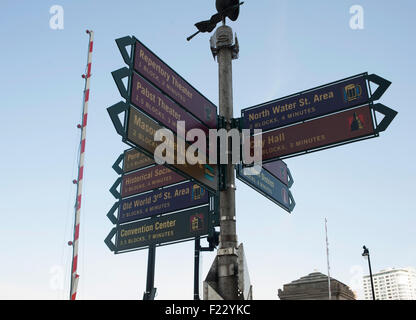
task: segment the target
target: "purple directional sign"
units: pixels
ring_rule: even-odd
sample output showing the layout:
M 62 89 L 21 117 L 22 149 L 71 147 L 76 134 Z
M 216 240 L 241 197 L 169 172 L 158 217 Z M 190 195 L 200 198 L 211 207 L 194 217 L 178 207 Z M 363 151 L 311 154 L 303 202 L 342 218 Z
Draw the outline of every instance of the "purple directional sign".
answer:
M 263 168 L 267 170 L 270 173 L 277 178 L 286 185 L 286 186 L 291 187 L 293 183 L 293 180 L 289 170 L 286 163 L 281 160 L 279 160 L 272 162 L 264 164 L 263 163 Z
M 210 128 L 217 128 L 217 107 L 199 92 L 177 73 L 152 52 L 138 40 L 133 37 L 135 41 L 134 50 L 133 66 L 135 70 L 185 109 L 207 125 Z
M 125 173 L 143 168 L 151 165 L 155 163 L 154 159 L 151 158 L 138 151 L 133 148 L 132 149 L 126 150 L 124 151 L 123 158 L 123 165 L 122 172 Z
M 330 84 L 305 91 L 290 96 L 275 100 L 256 106 L 248 108 L 242 110 L 243 128 L 248 129 L 261 129 L 265 131 L 285 126 L 294 123 L 303 121 L 358 106 L 369 102 L 369 96 L 367 86 L 368 74 L 361 74 L 361 75 L 353 77 Z
M 142 170 L 126 174 L 122 176 L 121 197 L 126 197 L 149 191 L 153 189 L 159 188 L 168 185 L 180 182 L 186 179 L 179 174 L 162 165 L 157 165 Z
M 134 72 L 132 74 L 131 97 L 131 102 L 136 106 L 153 118 L 177 134 L 179 134 L 177 128 L 177 121 L 184 121 L 185 129 L 184 134 L 191 129 L 197 128 L 202 130 L 208 135 L 208 127 L 203 124 L 190 115 L 187 111 L 174 102 L 155 88 L 141 76 Z
M 209 196 L 208 191 L 202 188 L 198 184 L 191 182 L 184 183 L 164 188 L 160 190 L 155 190 L 151 192 L 121 200 L 119 207 L 118 224 L 135 221 L 157 215 L 190 208 L 206 204 L 207 206 L 209 203 Z

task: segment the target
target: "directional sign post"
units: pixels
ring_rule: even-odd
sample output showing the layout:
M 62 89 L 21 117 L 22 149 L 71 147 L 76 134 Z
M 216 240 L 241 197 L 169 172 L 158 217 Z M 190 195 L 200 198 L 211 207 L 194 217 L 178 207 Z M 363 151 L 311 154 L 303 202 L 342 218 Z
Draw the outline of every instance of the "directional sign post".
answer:
M 379 136 L 391 123 L 397 112 L 377 102 L 392 83 L 375 74 L 364 73 L 251 107 L 243 109 L 239 119 L 233 119 L 232 60 L 238 58 L 239 48 L 237 39 L 225 24 L 219 27 L 210 41 L 212 54 L 217 58 L 219 66 L 219 116 L 216 106 L 199 92 L 150 50 L 134 37 L 123 37 L 115 41 L 127 66 L 111 73 L 121 96 L 127 101 L 117 103 L 107 109 L 116 130 L 126 144 L 133 148 L 119 156 L 112 168 L 120 175 L 110 190 L 117 200 L 106 216 L 115 226 L 104 241 L 115 254 L 149 248 L 148 283 L 144 299 L 153 299 L 156 291 L 154 284 L 155 250 L 159 246 L 196 239 L 196 252 L 200 250 L 199 242 L 200 237 L 208 236 L 212 238 L 216 226 L 220 225 L 220 237 L 218 253 L 204 284 L 208 297 L 231 299 L 244 299 L 252 296 L 249 281 L 244 281 L 246 270 L 243 247 L 238 245 L 236 231 L 235 186 L 234 167 L 239 179 L 288 212 L 292 212 L 296 205 L 290 189 L 293 183 L 292 175 L 283 159 Z M 206 134 L 212 129 L 224 129 L 228 131 L 236 127 L 251 130 L 248 138 L 243 134 L 242 144 L 249 143 L 253 155 L 255 130 L 260 128 L 262 140 L 262 162 L 260 172 L 255 172 L 258 165 L 250 168 L 231 162 L 233 147 L 225 151 L 229 164 L 212 163 L 208 152 L 198 157 L 197 165 L 185 162 L 189 145 L 186 141 L 186 132 L 192 129 L 200 129 Z M 174 160 L 163 164 L 157 157 L 157 149 L 162 142 L 155 140 L 155 134 L 161 129 L 169 129 L 172 134 L 164 140 L 171 143 L 164 153 Z M 380 122 L 376 122 L 376 112 L 385 116 Z M 379 85 L 375 91 L 371 91 L 371 84 Z M 127 86 L 122 80 L 127 78 Z

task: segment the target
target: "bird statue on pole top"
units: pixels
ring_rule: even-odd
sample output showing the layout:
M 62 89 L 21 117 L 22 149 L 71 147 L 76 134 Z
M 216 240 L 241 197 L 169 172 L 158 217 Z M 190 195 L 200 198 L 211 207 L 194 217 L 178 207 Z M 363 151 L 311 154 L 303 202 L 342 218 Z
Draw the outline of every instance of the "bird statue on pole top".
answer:
M 240 7 L 244 2 L 239 2 L 239 0 L 216 0 L 216 5 L 217 13 L 213 15 L 210 19 L 198 22 L 194 25 L 197 27 L 198 31 L 186 39 L 189 41 L 199 33 L 209 32 L 213 31 L 217 24 L 222 20 L 225 25 L 225 21 L 227 17 L 232 21 L 236 21 L 239 15 Z
M 244 2 L 240 3 L 239 0 L 216 0 L 216 8 L 218 12 L 224 16 L 224 20 L 226 16 L 227 17 L 232 21 L 236 21 L 239 15 L 239 8 L 243 3 Z

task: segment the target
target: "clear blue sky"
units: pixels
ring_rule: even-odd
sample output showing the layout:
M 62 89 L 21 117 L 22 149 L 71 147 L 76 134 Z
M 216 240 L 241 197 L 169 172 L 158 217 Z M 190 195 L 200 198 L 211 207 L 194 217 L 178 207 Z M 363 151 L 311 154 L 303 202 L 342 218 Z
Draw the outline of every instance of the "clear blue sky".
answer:
M 79 299 L 140 299 L 145 288 L 147 257 L 146 250 L 114 256 L 102 242 L 113 226 L 105 215 L 115 201 L 108 190 L 118 176 L 110 167 L 126 147 L 116 133 L 105 109 L 121 100 L 110 72 L 125 66 L 114 40 L 125 35 L 134 35 L 213 102 L 218 103 L 217 63 L 211 57 L 208 34 L 201 34 L 188 43 L 185 38 L 194 32 L 194 23 L 209 18 L 215 11 L 214 1 L 144 1 L 18 1 L 2 0 L 0 6 L 0 33 L 2 48 L 0 52 L 1 135 L 1 198 L 0 249 L 3 255 L 0 270 L 0 298 L 33 299 L 68 299 L 71 248 L 65 243 L 72 238 L 73 210 L 79 133 L 76 127 L 80 120 L 84 81 L 80 78 L 86 65 L 88 38 L 84 30 L 93 29 L 95 33 L 86 153 L 79 265 Z M 244 242 L 255 299 L 277 299 L 277 290 L 285 284 L 316 270 L 326 273 L 324 218 L 328 219 L 331 271 L 332 276 L 361 292 L 356 280 L 368 271 L 366 262 L 361 256 L 363 243 L 370 248 L 374 272 L 389 267 L 416 266 L 414 182 L 416 178 L 415 157 L 414 99 L 416 63 L 414 1 L 322 1 L 260 1 L 246 0 L 237 22 L 230 24 L 239 37 L 240 58 L 233 63 L 234 79 L 234 116 L 238 118 L 241 109 L 363 72 L 375 73 L 393 82 L 380 102 L 400 112 L 387 131 L 377 138 L 287 160 L 295 182 L 292 189 L 297 205 L 291 216 L 242 183 L 237 182 L 237 224 L 239 241 Z M 158 289 L 158 299 L 191 299 L 193 290 L 193 242 L 158 248 L 155 285 Z M 64 30 L 53 30 L 49 28 L 50 8 L 54 3 L 64 7 Z M 351 30 L 349 8 L 356 4 L 364 7 L 364 30 Z M 214 257 L 214 253 L 203 253 L 203 279 Z M 64 278 L 62 288 L 56 286 L 60 269 Z

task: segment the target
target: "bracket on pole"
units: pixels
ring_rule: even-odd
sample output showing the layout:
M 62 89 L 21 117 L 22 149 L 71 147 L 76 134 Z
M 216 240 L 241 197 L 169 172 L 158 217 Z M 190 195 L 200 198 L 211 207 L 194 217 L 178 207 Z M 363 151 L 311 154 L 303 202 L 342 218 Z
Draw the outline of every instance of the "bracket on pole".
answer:
M 131 70 L 125 67 L 122 68 L 117 70 L 111 73 L 114 80 L 121 96 L 128 101 L 129 97 L 128 88 L 126 88 L 122 80 L 123 79 L 127 77 L 130 77 L 131 73 Z
M 220 164 L 219 167 L 219 187 L 220 191 L 223 191 L 227 190 L 227 165 L 225 164 Z
M 217 55 L 218 55 L 219 48 L 217 46 L 217 32 L 215 32 L 210 38 L 210 47 L 214 60 L 215 60 Z M 232 52 L 232 59 L 235 60 L 239 58 L 239 44 L 237 36 L 237 34 L 235 34 L 235 38 L 234 45 L 230 45 L 229 47 L 231 48 Z
M 112 186 L 109 191 L 110 191 L 110 192 L 116 199 L 120 199 L 121 197 L 120 191 L 119 193 L 117 190 L 118 187 L 121 183 L 122 179 L 123 178 L 119 177 Z
M 118 116 L 120 114 L 127 111 L 128 110 L 128 106 L 125 102 L 120 102 L 108 108 L 107 109 L 107 110 L 115 128 L 118 134 L 122 136 L 124 138 L 126 135 L 126 130 L 120 120 Z
M 225 117 L 221 116 L 216 117 L 218 118 L 217 123 L 217 129 L 226 129 L 226 122 L 227 124 Z
M 116 234 L 117 230 L 116 228 L 113 228 L 105 239 L 104 242 L 107 246 L 112 252 L 116 252 L 117 251 L 117 247 L 115 246 L 111 240 L 114 236 Z
M 123 170 L 121 166 L 120 165 L 121 161 L 123 161 L 124 155 L 125 154 L 121 154 L 117 159 L 113 165 L 112 167 L 115 172 L 120 175 L 123 174 Z
M 239 118 L 232 118 L 231 121 L 231 128 L 234 129 L 238 129 L 241 133 L 242 127 L 242 119 L 241 117 Z
M 115 215 L 114 216 L 115 210 L 116 212 L 118 208 L 120 203 L 118 202 L 116 202 L 109 211 L 106 216 L 107 216 L 110 221 L 114 224 L 117 224 L 117 219 Z

